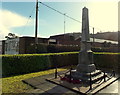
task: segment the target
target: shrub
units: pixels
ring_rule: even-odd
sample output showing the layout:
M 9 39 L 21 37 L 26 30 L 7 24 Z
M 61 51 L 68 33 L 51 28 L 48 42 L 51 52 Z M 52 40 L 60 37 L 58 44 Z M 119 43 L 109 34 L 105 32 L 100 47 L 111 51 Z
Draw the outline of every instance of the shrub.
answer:
M 48 69 L 50 68 L 54 68 L 55 66 L 59 67 L 63 66 L 70 65 L 74 64 L 75 59 L 74 58 L 76 57 L 73 57 L 78 55 L 76 54 L 75 56 L 75 53 L 51 53 L 49 54 L 30 54 L 14 55 L 3 55 L 2 57 L 2 61 L 3 77 L 8 76 L 22 74 L 33 72 L 35 72 Z
M 48 60 L 49 60 L 49 56 L 45 56 L 31 55 L 27 56 L 27 55 L 18 56 L 20 55 L 17 55 L 13 56 L 3 56 L 2 58 L 2 62 L 3 76 L 8 76 L 12 75 L 21 74 L 33 72 L 42 70 L 47 69 L 49 64 L 50 64 Z
M 57 67 L 61 67 L 65 66 L 76 65 L 78 64 L 78 52 L 67 52 L 65 53 L 55 53 L 39 54 L 28 54 L 12 55 L 2 55 L 2 65 L 3 73 L 3 77 L 8 76 L 10 76 L 15 75 L 28 73 L 35 72 L 48 69 Z M 118 56 L 120 57 L 120 54 L 116 53 L 94 53 L 94 62 L 97 68 L 99 68 L 114 69 L 119 68 L 120 70 L 120 64 L 118 60 L 119 59 Z
M 116 53 L 95 53 L 94 56 L 94 60 L 96 67 L 100 68 L 111 69 L 112 70 L 116 70 L 116 72 L 119 66 L 120 66 L 118 60 L 118 55 L 120 54 Z
M 51 45 L 45 44 L 37 44 L 37 50 L 36 49 L 35 51 L 35 45 L 34 44 L 30 46 L 27 46 L 26 50 L 27 52 L 25 53 L 32 54 L 37 52 L 36 51 L 38 52 L 37 53 L 53 53 L 66 52 L 70 52 L 73 51 L 71 52 L 75 51 L 79 51 L 80 47 L 81 46 L 71 46 L 65 45 L 67 46 L 63 45 L 59 45 L 49 44 Z

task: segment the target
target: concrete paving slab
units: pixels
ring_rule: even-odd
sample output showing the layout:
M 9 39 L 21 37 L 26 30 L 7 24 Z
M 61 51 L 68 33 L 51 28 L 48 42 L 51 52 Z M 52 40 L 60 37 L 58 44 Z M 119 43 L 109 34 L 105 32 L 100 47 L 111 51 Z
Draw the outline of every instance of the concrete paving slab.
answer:
M 35 86 L 39 84 L 39 82 L 32 78 L 24 80 L 23 81 L 23 82 L 30 85 L 31 86 L 35 88 Z
M 54 78 L 54 74 L 51 75 L 48 75 L 36 77 L 24 80 L 25 82 L 26 83 L 33 86 L 35 88 L 37 88 L 31 91 L 27 92 L 28 93 L 32 95 L 32 94 L 35 95 L 55 95 L 53 94 L 57 95 L 56 94 L 66 95 L 70 94 L 75 95 L 80 95 L 72 90 L 70 90 L 61 86 L 54 84 L 45 80 L 48 78 L 51 78 L 52 75 Z M 117 84 L 115 83 L 116 84 L 113 83 L 114 86 L 108 88 L 104 89 L 105 90 L 98 92 L 101 93 L 105 93 L 106 92 L 107 94 L 107 91 L 111 93 L 111 92 L 116 90 L 114 89 L 118 86 L 115 86 Z M 78 91 L 79 86 L 77 87 L 74 88 L 75 85 L 73 86 L 74 90 L 76 88 Z
M 96 93 L 100 91 L 114 82 L 117 81 L 117 78 L 112 78 L 106 82 L 103 82 L 102 85 L 101 85 L 90 92 L 92 93 Z
M 62 93 L 59 87 L 59 90 L 57 85 L 56 87 L 54 87 L 48 90 L 45 90 L 49 93 L 57 93 L 57 94 L 61 93 L 62 95 L 63 91 Z
M 39 93 L 43 93 L 45 92 L 41 89 L 35 89 L 28 92 L 29 93 L 33 93 L 31 94 L 37 93 L 35 94 Z
M 117 81 L 116 81 L 109 86 L 99 92 L 100 93 L 119 93 L 120 95 L 119 90 L 120 90 L 119 87 L 120 85 L 118 84 L 120 80 L 120 79 Z
M 48 78 L 54 76 L 51 74 L 49 75 L 47 75 L 35 77 L 28 79 L 23 80 L 24 83 L 28 84 L 33 87 L 35 88 L 37 88 L 35 87 L 39 85 L 47 82 L 46 80 L 47 76 Z
M 34 80 L 40 83 L 45 83 L 46 82 L 45 78 L 36 77 Z
M 49 82 L 50 83 L 46 84 L 48 86 L 52 88 L 56 86 L 57 85 Z
M 45 83 L 38 85 L 35 87 L 41 89 L 45 91 L 51 89 L 52 87 L 51 88 L 48 84 L 47 86 L 48 83 Z
M 58 78 L 54 79 L 56 78 L 48 79 L 47 80 L 49 81 L 56 84 L 64 87 L 76 92 L 82 94 L 87 94 L 91 93 L 94 94 L 101 90 L 105 87 L 109 85 L 113 82 L 116 81 L 116 78 L 112 78 L 106 81 L 107 82 L 102 81 L 101 83 L 97 84 L 93 84 L 92 86 L 92 90 L 90 90 L 90 86 L 86 86 L 86 84 L 75 84 L 64 81 L 61 81 L 59 77 Z

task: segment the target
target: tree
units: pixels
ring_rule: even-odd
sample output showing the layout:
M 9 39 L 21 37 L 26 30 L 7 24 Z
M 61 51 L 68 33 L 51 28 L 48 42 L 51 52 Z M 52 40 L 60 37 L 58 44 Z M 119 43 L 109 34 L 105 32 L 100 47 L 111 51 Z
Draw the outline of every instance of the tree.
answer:
M 107 47 L 107 42 L 105 40 L 103 43 L 103 47 Z
M 12 33 L 8 33 L 8 36 L 5 36 L 5 38 L 10 39 L 18 38 L 18 36 L 16 36 L 16 35 Z

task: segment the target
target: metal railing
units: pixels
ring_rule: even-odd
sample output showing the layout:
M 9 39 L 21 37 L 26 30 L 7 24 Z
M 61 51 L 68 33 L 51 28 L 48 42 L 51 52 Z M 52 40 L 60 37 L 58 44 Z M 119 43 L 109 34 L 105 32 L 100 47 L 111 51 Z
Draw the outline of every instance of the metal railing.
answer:
M 104 70 L 103 74 L 104 72 L 103 78 L 100 79 L 99 82 L 93 83 L 95 84 L 99 84 L 103 81 L 101 80 L 105 80 L 102 82 L 105 82 L 113 77 L 115 77 L 115 71 L 113 69 L 112 72 L 110 76 L 108 76 Z M 92 83 L 93 85 L 92 76 L 90 72 L 90 79 L 89 83 L 90 87 L 89 90 L 92 90 Z M 106 79 L 107 78 L 109 79 Z
M 108 74 L 107 75 L 105 71 L 103 71 L 103 78 L 102 78 L 97 82 L 94 83 L 95 84 L 100 84 L 101 82 L 105 82 L 113 77 L 115 77 L 115 71 L 113 69 L 112 72 L 110 76 Z M 92 87 L 93 83 L 92 77 L 91 72 L 89 78 L 90 78 L 89 85 L 90 86 L 89 90 L 92 90 L 94 88 Z M 72 68 L 69 69 L 69 70 L 64 73 L 65 74 L 69 72 L 70 72 L 69 75 L 69 77 L 70 81 L 69 81 L 71 84 L 72 74 L 71 76 L 72 72 Z M 57 66 L 55 69 L 55 80 L 57 77 L 58 76 L 61 78 L 60 74 L 58 73 Z M 107 78 L 108 78 L 108 79 L 107 80 Z

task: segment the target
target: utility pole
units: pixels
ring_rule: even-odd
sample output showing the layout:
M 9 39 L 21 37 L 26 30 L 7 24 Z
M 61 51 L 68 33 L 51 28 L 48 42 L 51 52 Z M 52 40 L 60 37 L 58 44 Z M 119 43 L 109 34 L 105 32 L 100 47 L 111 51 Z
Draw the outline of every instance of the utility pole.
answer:
M 66 29 L 65 23 L 66 25 L 65 16 L 66 14 L 64 12 L 64 35 L 65 33 L 65 27 Z
M 36 14 L 35 27 L 35 51 L 37 54 L 37 48 L 38 40 L 37 36 L 38 28 L 38 0 L 36 0 Z
M 94 36 L 94 26 L 93 28 L 93 48 L 94 46 L 95 39 Z
M 66 26 L 65 23 L 66 25 L 65 16 L 66 14 L 64 12 L 64 40 L 65 38 L 65 30 Z

